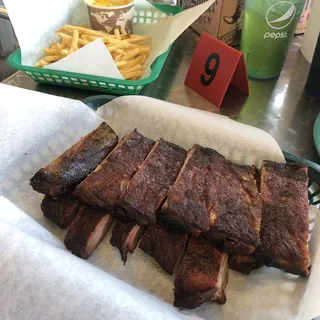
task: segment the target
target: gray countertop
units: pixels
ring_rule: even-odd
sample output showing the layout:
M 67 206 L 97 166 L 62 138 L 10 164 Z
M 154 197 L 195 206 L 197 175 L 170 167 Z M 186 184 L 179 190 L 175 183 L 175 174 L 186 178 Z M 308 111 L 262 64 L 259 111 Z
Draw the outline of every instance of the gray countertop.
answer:
M 283 71 L 278 79 L 267 81 L 249 81 L 250 87 L 250 93 L 249 97 L 244 96 L 241 92 L 232 87 L 228 90 L 224 101 L 220 109 L 184 86 L 184 80 L 199 36 L 189 28 L 179 38 L 175 43 L 166 63 L 158 80 L 144 89 L 143 94 L 149 96 L 187 106 L 225 115 L 235 120 L 261 128 L 271 134 L 277 141 L 283 150 L 304 158 L 320 163 L 320 159 L 314 146 L 313 137 L 313 124 L 320 111 L 320 102 L 310 95 L 304 88 L 310 64 L 305 60 L 300 51 L 301 36 L 294 38 Z M 5 80 L 4 83 L 33 90 L 65 97 L 80 99 L 99 93 L 62 87 L 45 85 L 36 83 L 22 72 L 17 72 Z

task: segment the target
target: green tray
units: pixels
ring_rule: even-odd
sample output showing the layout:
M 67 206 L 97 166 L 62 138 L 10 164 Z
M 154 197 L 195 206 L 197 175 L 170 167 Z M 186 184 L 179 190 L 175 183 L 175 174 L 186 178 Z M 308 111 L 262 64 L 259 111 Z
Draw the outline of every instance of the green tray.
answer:
M 170 46 L 168 50 L 157 58 L 151 66 L 151 73 L 147 78 L 140 80 L 122 80 L 97 76 L 81 74 L 72 72 L 60 71 L 27 66 L 21 65 L 21 53 L 20 49 L 17 50 L 8 57 L 8 61 L 9 65 L 16 69 L 23 71 L 36 82 L 50 84 L 97 91 L 119 95 L 138 95 L 146 85 L 151 83 L 157 79 L 171 50 L 172 46 Z M 164 14 L 160 15 L 156 12 L 141 10 L 135 10 L 133 23 L 157 23 L 166 17 L 166 15 L 173 15 L 177 14 L 183 10 L 182 7 L 164 4 L 153 4 L 157 9 L 161 10 Z

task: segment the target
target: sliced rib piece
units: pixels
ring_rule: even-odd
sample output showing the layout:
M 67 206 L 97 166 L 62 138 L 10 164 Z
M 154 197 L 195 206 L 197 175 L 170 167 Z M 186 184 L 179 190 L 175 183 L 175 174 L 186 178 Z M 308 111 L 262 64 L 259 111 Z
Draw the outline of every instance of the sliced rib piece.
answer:
M 250 272 L 263 266 L 263 264 L 257 257 L 254 252 L 254 254 L 246 256 L 247 255 L 236 255 L 230 254 L 228 260 L 229 268 L 233 270 L 237 271 L 243 274 L 248 275 Z
M 260 243 L 259 235 L 262 211 L 261 199 L 256 185 L 255 174 L 255 167 L 237 165 L 230 162 L 226 162 L 220 172 L 221 177 L 219 187 L 214 190 L 214 202 L 212 208 L 211 222 L 209 231 L 203 234 L 208 240 L 213 241 L 228 251 L 246 255 L 251 255 Z
M 174 306 L 190 309 L 193 309 L 199 306 L 208 300 L 213 300 L 223 305 L 226 301 L 226 297 L 224 292 L 228 279 L 228 257 L 226 253 L 222 253 L 217 249 L 208 241 L 203 238 L 195 238 L 191 237 L 185 254 L 179 267 L 176 278 L 174 282 L 174 291 L 175 297 L 174 302 Z
M 260 236 L 262 245 L 259 249 L 259 253 L 263 255 L 265 259 L 265 263 L 279 267 L 288 272 L 304 276 L 309 276 L 309 271 L 310 257 L 308 249 L 308 233 L 309 227 L 308 204 L 308 178 L 307 167 L 297 164 L 281 164 L 270 161 L 263 161 L 261 172 L 261 193 L 263 205 L 263 211 Z
M 45 167 L 38 170 L 36 174 L 31 178 L 30 183 L 33 189 L 38 192 L 43 193 L 54 198 L 68 192 L 99 164 L 117 144 L 118 138 L 115 132 L 104 122 L 99 127 L 81 139 L 51 163 Z
M 214 190 L 219 187 L 219 181 L 221 174 L 221 169 L 225 162 L 225 158 L 213 149 L 203 147 L 196 144 L 189 151 L 186 159 L 176 181 L 168 192 L 167 199 L 163 206 L 161 212 L 157 215 L 162 224 L 167 225 L 174 226 L 180 229 L 190 231 L 196 236 L 201 232 L 209 229 L 210 223 L 210 216 L 214 199 Z
M 132 221 L 142 225 L 156 222 L 156 212 L 160 207 L 166 196 L 168 188 L 173 184 L 180 170 L 186 155 L 186 151 L 182 148 L 172 143 L 167 142 L 160 138 L 155 144 L 153 148 L 144 162 L 120 197 L 116 204 L 117 207 L 115 211 L 116 217 L 126 221 Z
M 134 174 L 138 169 L 139 166 L 146 157 L 152 148 L 154 141 L 147 138 L 140 134 L 137 130 L 133 130 L 130 134 L 128 134 L 100 165 L 79 185 L 77 187 L 75 193 L 79 196 L 86 202 L 94 206 L 103 207 L 110 209 L 121 194 L 123 190 L 128 184 Z
M 122 259 L 125 265 L 127 260 L 127 256 L 128 252 L 133 253 L 145 230 L 144 228 L 134 223 L 127 223 L 117 220 L 114 226 L 112 231 L 112 235 L 110 241 L 111 245 L 115 246 L 119 249 Z
M 64 229 L 68 228 L 71 222 L 74 218 L 80 206 L 81 201 L 76 197 L 71 194 L 69 194 L 57 199 L 53 199 L 47 196 L 44 197 L 41 204 L 41 209 L 45 217 L 46 217 L 55 223 L 59 228 Z
M 186 247 L 188 236 L 187 234 L 174 232 L 167 230 L 157 224 L 153 224 L 148 226 L 147 230 L 143 236 L 139 246 L 142 250 L 154 258 L 165 271 L 171 275 L 173 274 L 175 266 L 182 256 Z
M 82 204 L 76 216 L 72 222 L 69 228 L 64 241 L 67 248 L 74 254 L 82 258 L 87 259 L 92 253 L 96 248 L 103 238 L 109 229 L 113 222 L 113 217 L 104 210 L 94 208 L 89 206 L 85 204 Z

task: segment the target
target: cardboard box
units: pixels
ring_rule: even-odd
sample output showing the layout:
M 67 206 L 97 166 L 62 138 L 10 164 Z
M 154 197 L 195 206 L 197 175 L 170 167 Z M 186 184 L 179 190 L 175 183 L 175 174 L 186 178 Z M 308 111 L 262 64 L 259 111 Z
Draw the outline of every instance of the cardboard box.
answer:
M 210 8 L 191 25 L 194 30 L 199 33 L 205 32 L 215 37 L 232 46 L 240 45 L 242 22 L 242 18 L 244 6 L 244 0 L 217 0 Z M 179 0 L 178 5 L 187 9 L 193 7 L 206 1 L 207 0 Z

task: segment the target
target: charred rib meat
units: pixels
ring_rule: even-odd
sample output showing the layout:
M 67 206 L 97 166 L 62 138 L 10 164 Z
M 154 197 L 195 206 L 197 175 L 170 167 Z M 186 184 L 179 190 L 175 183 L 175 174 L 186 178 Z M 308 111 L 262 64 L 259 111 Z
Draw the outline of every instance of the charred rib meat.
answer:
M 178 228 L 192 232 L 196 237 L 201 232 L 209 229 L 210 223 L 210 216 L 213 215 L 212 206 L 214 199 L 214 190 L 219 187 L 220 171 L 223 166 L 225 161 L 224 157 L 214 150 L 209 148 L 205 148 L 195 144 L 189 151 L 186 159 L 175 183 L 169 190 L 167 199 L 163 206 L 161 211 L 158 216 L 162 224 L 167 225 L 172 225 Z
M 159 208 L 166 197 L 167 191 L 174 182 L 180 170 L 186 155 L 186 151 L 182 148 L 172 143 L 160 139 L 155 144 L 145 161 L 142 163 L 140 168 L 134 176 L 129 184 L 120 197 L 116 204 L 117 207 L 115 211 L 116 217 L 126 221 L 132 221 L 142 225 L 156 222 L 156 213 Z
M 127 256 L 128 252 L 133 253 L 136 247 L 144 232 L 144 228 L 134 223 L 127 223 L 117 220 L 114 226 L 112 231 L 112 235 L 110 241 L 111 245 L 115 246 L 119 249 L 122 259 L 125 265 L 127 260 Z
M 109 229 L 113 222 L 113 217 L 104 210 L 94 208 L 89 206 L 85 204 L 82 204 L 76 216 L 72 222 L 69 228 L 66 236 L 64 241 L 67 248 L 74 254 L 82 258 L 87 259 L 92 253 L 96 248 L 103 238 Z
M 129 133 L 109 155 L 81 184 L 77 186 L 75 193 L 79 196 L 86 202 L 94 206 L 111 209 L 116 200 L 118 199 L 124 189 L 129 183 L 132 177 L 137 170 L 139 166 L 146 157 L 152 148 L 154 141 L 145 137 L 135 130 Z
M 260 236 L 262 245 L 259 249 L 259 253 L 263 256 L 266 264 L 271 264 L 291 273 L 305 276 L 309 275 L 310 256 L 308 249 L 308 235 L 309 227 L 308 204 L 308 178 L 307 167 L 297 164 L 282 164 L 269 161 L 263 161 L 261 172 L 261 191 L 263 206 L 263 211 Z
M 209 240 L 214 241 L 228 251 L 245 255 L 250 255 L 260 243 L 259 237 L 262 209 L 261 201 L 256 184 L 255 175 L 255 168 L 248 166 L 237 165 L 227 161 L 221 169 L 220 174 L 221 175 L 219 187 L 214 190 L 214 199 L 211 217 L 210 230 L 203 235 Z
M 147 230 L 143 236 L 139 246 L 143 251 L 153 257 L 165 271 L 171 275 L 173 274 L 175 266 L 176 266 L 184 251 L 185 250 L 188 238 L 187 234 L 183 233 L 178 233 L 167 230 L 157 224 L 153 224 L 148 226 Z
M 38 170 L 38 172 L 31 178 L 30 183 L 34 190 L 47 195 L 53 198 L 56 198 L 63 194 L 68 192 L 99 164 L 109 153 L 114 148 L 118 141 L 118 136 L 104 121 L 99 127 L 81 139 L 51 163 L 45 167 Z
M 203 238 L 195 238 L 191 237 L 185 254 L 179 267 L 176 278 L 174 282 L 175 289 L 174 290 L 175 297 L 174 302 L 174 306 L 190 309 L 194 309 L 204 303 L 205 301 L 212 300 L 222 304 L 226 303 L 226 297 L 224 292 L 228 279 L 228 258 L 227 254 L 221 252 L 211 245 L 208 241 Z
M 41 204 L 41 209 L 45 216 L 56 224 L 59 228 L 64 229 L 68 228 L 71 222 L 75 216 L 80 206 L 80 200 L 76 197 L 71 194 L 69 194 L 57 199 L 53 199 L 47 196 L 44 197 Z

